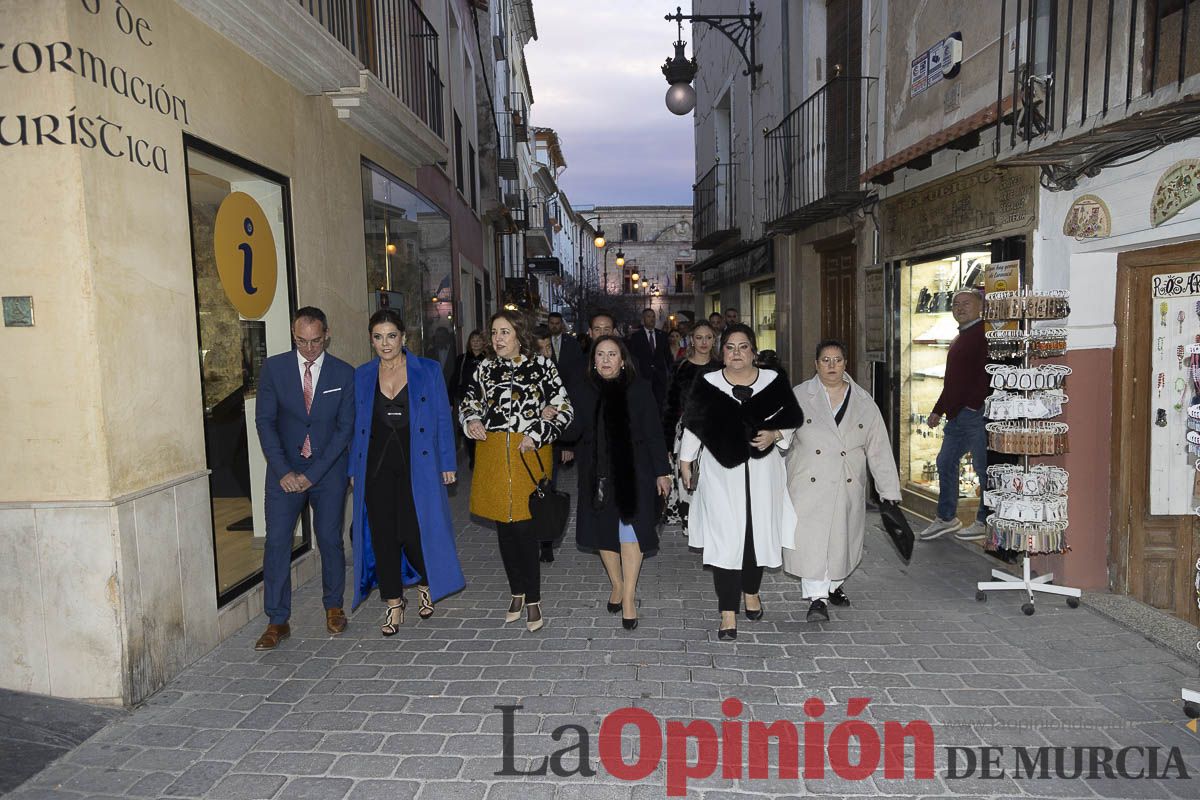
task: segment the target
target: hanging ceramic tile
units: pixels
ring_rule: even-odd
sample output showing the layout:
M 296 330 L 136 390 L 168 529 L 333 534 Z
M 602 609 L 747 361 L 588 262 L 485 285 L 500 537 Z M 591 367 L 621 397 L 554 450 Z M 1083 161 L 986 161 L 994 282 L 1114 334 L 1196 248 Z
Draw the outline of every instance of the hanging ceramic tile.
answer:
M 1064 235 L 1080 240 L 1107 238 L 1111 232 L 1111 214 L 1106 204 L 1100 197 L 1090 194 L 1085 194 L 1076 199 L 1068 211 L 1063 226 Z
M 1157 227 L 1173 217 L 1185 208 L 1200 199 L 1200 159 L 1187 159 L 1175 163 L 1164 172 L 1155 189 L 1152 200 L 1151 215 L 1151 227 Z

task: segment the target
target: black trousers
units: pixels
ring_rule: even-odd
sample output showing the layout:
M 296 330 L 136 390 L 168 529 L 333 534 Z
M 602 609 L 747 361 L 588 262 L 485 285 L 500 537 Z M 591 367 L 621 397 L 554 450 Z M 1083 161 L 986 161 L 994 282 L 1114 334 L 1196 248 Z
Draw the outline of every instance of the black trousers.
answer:
M 758 565 L 754 545 L 752 516 L 750 504 L 749 464 L 745 465 L 745 485 L 747 506 L 742 569 L 712 568 L 715 588 L 718 596 L 719 610 L 737 613 L 740 608 L 741 594 L 759 594 L 764 568 Z
M 428 579 L 420 535 L 420 529 L 411 488 L 411 478 L 407 466 L 400 470 L 384 465 L 374 470 L 369 470 L 365 485 L 365 505 L 376 562 L 376 571 L 381 599 L 395 599 L 403 597 L 402 554 L 420 575 L 422 584 L 427 584 Z
M 540 602 L 540 542 L 533 530 L 530 521 L 496 522 L 500 553 L 512 595 L 524 595 L 526 604 Z

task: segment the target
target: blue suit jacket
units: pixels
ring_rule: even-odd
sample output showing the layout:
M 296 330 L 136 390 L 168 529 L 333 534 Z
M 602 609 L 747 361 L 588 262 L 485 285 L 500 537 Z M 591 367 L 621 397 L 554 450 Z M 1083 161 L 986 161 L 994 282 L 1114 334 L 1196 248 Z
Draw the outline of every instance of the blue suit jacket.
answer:
M 407 353 L 411 481 L 431 596 L 435 600 L 464 589 L 465 581 L 458 558 L 447 491 L 441 477 L 443 472 L 457 471 L 452 415 L 442 370 L 437 361 L 414 356 Z M 378 383 L 379 361 L 377 357 L 357 368 L 355 375 L 356 410 L 348 473 L 354 479 L 352 543 L 354 558 L 354 597 L 351 608 L 357 607 L 376 585 L 375 560 L 365 506 L 365 483 L 373 410 Z M 405 558 L 402 567 L 405 585 L 417 582 L 418 575 Z
M 327 473 L 335 480 L 344 480 L 348 445 L 353 431 L 354 403 L 354 368 L 326 352 L 314 393 L 311 412 L 306 411 L 299 363 L 294 350 L 265 359 L 259 381 L 256 406 L 256 425 L 262 449 L 267 461 L 267 489 L 278 488 L 279 480 L 291 470 L 302 474 L 316 486 Z M 299 454 L 306 436 L 310 437 L 312 457 L 304 460 Z

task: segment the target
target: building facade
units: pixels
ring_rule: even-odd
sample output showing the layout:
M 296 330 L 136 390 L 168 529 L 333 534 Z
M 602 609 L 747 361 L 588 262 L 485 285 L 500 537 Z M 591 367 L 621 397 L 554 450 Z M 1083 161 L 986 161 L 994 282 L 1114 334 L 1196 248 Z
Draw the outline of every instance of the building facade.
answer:
M 475 95 L 481 71 L 473 28 L 474 5 L 463 0 L 273 3 L 179 0 L 135 8 L 106 2 L 3 4 L 0 19 L 7 36 L 0 160 L 18 193 L 0 216 L 5 324 L 0 330 L 3 383 L 22 389 L 4 393 L 0 447 L 22 455 L 0 465 L 0 579 L 19 620 L 0 635 L 0 686 L 107 702 L 136 703 L 261 611 L 264 461 L 254 428 L 255 384 L 263 358 L 291 349 L 290 316 L 301 305 L 318 305 L 329 315 L 332 354 L 357 364 L 370 357 L 366 317 L 383 304 L 402 310 L 414 352 L 452 357 L 473 302 L 489 258 L 480 230 Z M 306 523 L 294 534 L 293 584 L 320 573 Z M 385 5 L 403 29 L 383 23 Z
M 596 300 L 619 317 L 617 324 L 641 325 L 641 312 L 648 307 L 656 311 L 659 327 L 671 327 L 674 322 L 693 319 L 698 301 L 691 269 L 694 262 L 694 252 L 691 245 L 692 208 L 686 206 L 594 206 L 590 213 L 597 218 L 596 225 L 603 229 L 606 240 L 598 255 L 600 272 L 599 283 L 606 291 Z
M 963 287 L 1071 292 L 1064 364 L 1072 369 L 1063 421 L 1071 427 L 1069 453 L 1051 461 L 1070 472 L 1068 551 L 1035 558 L 1035 566 L 1069 585 L 1122 592 L 1195 623 L 1192 583 L 1198 548 L 1188 410 L 1200 411 L 1200 385 L 1192 380 L 1189 346 L 1200 343 L 1194 277 L 1200 220 L 1195 187 L 1200 59 L 1181 4 L 1118 0 L 1102 9 L 1081 3 L 921 2 L 917 0 L 814 0 L 757 6 L 755 66 L 723 35 L 702 24 L 693 26 L 696 58 L 696 265 L 708 305 L 747 300 L 755 285 L 773 283 L 780 296 L 780 352 L 798 380 L 809 371 L 815 340 L 831 334 L 851 344 L 850 374 L 871 390 L 889 423 L 908 510 L 931 517 L 939 488 L 934 460 L 941 441 L 923 425 L 941 388 L 946 348 L 957 332 L 949 313 L 949 297 Z M 978 502 L 981 479 L 965 462 L 960 477 L 960 517 L 970 520 Z M 746 14 L 748 2 L 695 2 L 693 13 Z M 986 284 L 997 263 L 1007 263 L 1006 287 Z

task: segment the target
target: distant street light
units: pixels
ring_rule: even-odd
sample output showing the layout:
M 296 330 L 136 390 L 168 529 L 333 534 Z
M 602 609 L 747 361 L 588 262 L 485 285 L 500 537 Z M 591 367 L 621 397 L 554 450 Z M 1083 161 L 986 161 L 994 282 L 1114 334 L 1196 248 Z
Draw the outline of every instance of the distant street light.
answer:
M 617 250 L 615 262 L 617 267 L 624 267 L 626 261 L 622 250 Z

